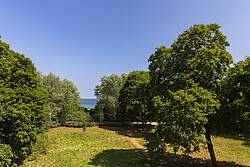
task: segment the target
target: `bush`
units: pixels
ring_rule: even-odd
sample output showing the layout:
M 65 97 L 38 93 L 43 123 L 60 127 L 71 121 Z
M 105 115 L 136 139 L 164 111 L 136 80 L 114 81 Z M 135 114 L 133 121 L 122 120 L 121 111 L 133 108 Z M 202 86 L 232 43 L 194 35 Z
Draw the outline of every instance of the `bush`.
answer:
M 58 121 L 54 121 L 50 120 L 52 121 L 49 120 L 47 121 L 46 121 L 45 125 L 46 123 L 46 127 L 47 129 L 51 128 L 55 128 L 60 126 L 60 122 L 59 124 Z
M 32 153 L 28 158 L 28 160 L 33 160 L 39 156 L 44 155 L 47 153 L 48 140 L 48 136 L 47 133 L 42 133 L 37 136 L 37 141 L 33 144 L 32 145 Z
M 88 113 L 84 112 L 84 109 L 80 107 L 79 108 L 77 111 L 72 112 L 67 116 L 67 120 L 65 124 L 67 126 L 79 127 L 83 127 L 84 132 L 85 131 L 87 126 L 88 126 L 89 120 L 90 122 L 90 117 Z
M 86 129 L 89 121 L 89 115 L 88 114 L 84 112 L 84 114 L 82 114 L 81 119 L 83 129 L 84 133 Z
M 37 138 L 37 135 L 43 132 L 45 127 L 44 124 L 47 116 L 45 109 L 47 101 L 47 96 L 44 89 L 42 85 L 40 76 L 31 60 L 23 55 L 22 55 L 11 50 L 8 44 L 5 43 L 0 40 L 0 109 L 0 141 L 11 146 L 12 151 L 15 156 L 15 161 L 21 163 L 25 158 L 31 154 L 32 150 L 32 143 L 36 142 Z
M 67 121 L 65 124 L 65 126 L 70 127 L 82 127 L 83 126 L 81 121 Z
M 12 150 L 10 146 L 6 144 L 0 144 L 0 166 L 3 167 L 7 167 L 12 166 L 12 160 L 14 157 L 13 152 L 12 154 Z
M 78 91 L 76 87 L 73 83 L 72 81 L 65 79 L 62 80 L 58 77 L 51 73 L 46 76 L 42 76 L 42 82 L 44 86 L 46 89 L 48 96 L 48 104 L 49 120 L 52 121 L 56 121 L 61 124 L 59 125 L 65 126 L 66 124 L 68 115 L 79 110 L 80 104 L 80 96 Z M 52 126 L 56 125 L 55 124 L 51 124 Z
M 90 122 L 96 122 L 98 123 L 103 122 L 104 118 L 104 114 L 102 110 L 98 110 L 97 108 L 93 109 L 89 109 L 85 108 L 84 111 L 89 114 L 90 118 Z

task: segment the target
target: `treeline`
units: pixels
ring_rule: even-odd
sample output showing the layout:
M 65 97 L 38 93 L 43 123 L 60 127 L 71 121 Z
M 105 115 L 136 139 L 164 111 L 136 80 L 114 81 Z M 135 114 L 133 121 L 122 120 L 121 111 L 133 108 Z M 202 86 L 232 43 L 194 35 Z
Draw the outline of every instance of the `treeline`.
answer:
M 95 90 L 98 102 L 96 108 L 96 113 L 102 116 L 101 121 L 139 121 L 143 123 L 155 121 L 157 125 L 154 130 L 153 135 L 148 140 L 147 146 L 150 153 L 161 152 L 165 152 L 167 147 L 170 146 L 176 151 L 181 150 L 185 153 L 189 153 L 199 151 L 201 144 L 204 144 L 204 135 L 213 166 L 216 166 L 216 159 L 211 138 L 212 135 L 235 134 L 249 136 L 250 130 L 250 57 L 233 65 L 233 58 L 227 50 L 229 43 L 225 35 L 221 32 L 218 24 L 201 25 L 192 26 L 178 36 L 177 40 L 173 42 L 170 47 L 162 46 L 156 49 L 154 53 L 149 57 L 149 64 L 148 71 L 134 71 L 128 74 L 106 76 L 101 79 L 101 83 L 97 86 Z
M 45 89 L 48 96 L 48 101 L 47 105 L 48 109 L 48 118 L 49 118 L 46 123 L 47 127 L 68 126 L 86 126 L 86 121 L 84 120 L 89 118 L 88 114 L 84 112 L 84 108 L 81 105 L 80 99 L 81 101 L 81 99 L 78 91 L 76 87 L 73 83 L 72 81 L 65 79 L 62 80 L 57 76 L 51 73 L 47 74 L 49 75 L 41 75 L 42 81 L 42 83 Z
M 46 76 L 39 74 L 31 60 L 23 55 L 13 51 L 8 44 L 0 40 L 0 166 L 8 167 L 20 164 L 26 159 L 31 159 L 38 154 L 46 152 L 46 132 L 49 127 L 57 126 L 74 125 L 76 124 L 85 128 L 88 116 L 80 106 L 80 97 L 76 87 L 68 80 L 60 80 L 59 78 L 52 74 Z

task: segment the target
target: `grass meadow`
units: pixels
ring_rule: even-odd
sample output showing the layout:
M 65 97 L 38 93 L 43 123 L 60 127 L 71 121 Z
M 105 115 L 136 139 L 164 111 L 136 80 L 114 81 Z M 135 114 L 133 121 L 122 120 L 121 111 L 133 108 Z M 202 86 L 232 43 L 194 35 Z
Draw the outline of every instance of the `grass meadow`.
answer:
M 148 159 L 147 153 L 143 147 L 145 143 L 139 132 L 136 136 L 134 131 L 129 131 L 126 129 L 118 129 L 95 127 L 88 127 L 85 133 L 81 128 L 71 128 L 61 127 L 48 130 L 48 150 L 47 154 L 39 157 L 33 161 L 28 161 L 23 164 L 23 167 L 97 167 L 114 167 L 159 166 L 205 166 L 210 166 L 209 155 L 207 152 L 206 148 L 203 148 L 200 153 L 196 153 L 189 156 L 185 156 L 180 154 L 174 154 L 170 152 L 160 156 L 156 159 L 152 160 Z M 241 167 L 250 165 L 250 146 L 245 146 L 243 140 L 232 139 L 221 137 L 215 137 L 213 140 L 217 158 L 219 166 L 224 166 Z

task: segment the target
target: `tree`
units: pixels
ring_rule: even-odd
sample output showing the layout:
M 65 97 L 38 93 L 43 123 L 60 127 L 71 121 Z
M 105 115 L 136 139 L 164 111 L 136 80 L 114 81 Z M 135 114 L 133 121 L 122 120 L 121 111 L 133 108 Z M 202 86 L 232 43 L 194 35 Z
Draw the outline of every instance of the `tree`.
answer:
M 145 71 L 133 71 L 127 75 L 126 79 L 122 88 L 120 91 L 119 100 L 118 98 L 119 103 L 119 107 L 118 114 L 119 120 L 126 121 L 140 121 L 144 123 L 146 123 L 152 117 L 149 117 L 148 106 L 148 102 L 150 97 L 149 94 L 149 73 Z
M 58 117 L 62 109 L 63 103 L 63 98 L 62 85 L 59 77 L 58 77 L 51 73 L 50 73 L 46 76 L 42 76 L 42 81 L 45 88 L 47 92 L 48 96 L 48 106 L 47 110 L 48 110 L 50 122 L 51 120 L 59 122 Z
M 80 106 L 81 104 L 80 100 L 81 100 L 78 90 L 74 84 L 73 83 L 73 82 L 66 79 L 62 80 L 62 82 L 63 97 L 62 101 L 63 103 L 61 112 L 59 113 L 58 117 L 62 125 L 64 125 L 68 119 L 67 120 L 67 116 L 74 113 L 74 112 L 78 112 L 79 110 L 83 112 L 84 112 Z
M 195 151 L 199 151 L 199 144 L 203 142 L 203 138 L 202 136 L 205 132 L 205 128 L 208 122 L 208 117 L 215 113 L 216 109 L 218 109 L 220 105 L 219 101 L 212 93 L 201 87 L 194 86 L 187 89 L 182 89 L 173 93 L 171 92 L 168 99 L 163 99 L 160 97 L 155 97 L 154 99 L 155 105 L 158 109 L 158 113 L 161 117 L 156 128 L 156 132 L 161 139 L 162 140 L 167 142 L 164 147 L 169 144 L 173 147 L 176 152 L 179 149 L 187 153 Z
M 46 76 L 43 76 L 43 83 L 47 91 L 48 97 L 48 111 L 50 114 L 50 119 L 53 120 L 58 121 L 61 125 L 65 125 L 66 121 L 69 121 L 70 116 L 69 115 L 79 111 L 79 110 L 83 111 L 82 110 L 80 106 L 80 97 L 79 93 L 77 89 L 71 81 L 65 79 L 63 80 L 59 80 L 61 79 L 51 73 Z
M 10 145 L 16 159 L 15 160 L 20 162 L 30 155 L 32 151 L 32 146 L 36 141 L 38 135 L 44 132 L 45 128 L 45 122 L 47 115 L 45 110 L 47 102 L 47 97 L 44 89 L 42 85 L 40 76 L 37 71 L 31 60 L 25 56 L 11 50 L 8 44 L 5 43 L 0 40 L 0 139 L 1 143 L 5 144 Z
M 79 127 L 83 127 L 83 131 L 85 131 L 89 122 L 90 122 L 90 117 L 88 113 L 86 112 L 85 111 L 83 107 L 78 107 L 80 108 L 76 111 L 72 112 L 68 114 L 67 115 L 67 126 Z
M 96 109 L 100 112 L 104 114 L 104 120 L 109 121 L 115 121 L 116 119 L 116 115 L 118 108 L 118 99 L 120 90 L 122 87 L 125 79 L 125 75 L 121 75 L 121 76 L 114 74 L 113 74 L 109 76 L 105 76 L 101 78 L 101 82 L 98 86 L 97 84 L 95 91 L 95 95 L 97 96 L 97 102 Z
M 228 73 L 227 77 L 225 77 L 224 83 L 221 90 L 222 108 L 220 113 L 218 113 L 217 121 L 224 122 L 220 128 L 224 132 L 232 132 L 244 134 L 249 134 L 250 124 L 250 58 L 248 57 L 245 61 L 241 61 L 236 64 Z
M 172 96 L 176 93 L 178 98 L 180 91 L 187 91 L 191 89 L 192 94 L 196 94 L 195 97 L 200 104 L 197 107 L 192 105 L 192 103 L 196 104 L 196 100 L 192 101 L 184 98 L 184 102 L 190 105 L 180 105 L 179 112 L 175 119 L 178 119 L 174 122 L 176 127 L 180 127 L 185 129 L 183 123 L 185 121 L 185 117 L 181 117 L 182 112 L 185 113 L 188 111 L 185 107 L 189 106 L 192 110 L 193 107 L 194 113 L 199 115 L 200 111 L 200 107 L 213 104 L 214 106 L 218 106 L 216 100 L 218 95 L 217 94 L 221 86 L 221 82 L 228 70 L 229 66 L 232 62 L 232 58 L 226 49 L 229 45 L 227 40 L 220 30 L 220 26 L 216 24 L 209 24 L 207 25 L 195 25 L 191 27 L 178 36 L 177 40 L 172 44 L 171 48 L 161 47 L 157 49 L 155 53 L 150 56 L 149 60 L 150 64 L 149 67 L 151 78 L 151 83 L 156 93 L 154 97 L 159 97 L 155 103 L 156 109 L 161 111 L 157 121 L 162 123 L 157 127 L 162 129 L 161 131 L 168 129 L 165 117 L 166 117 L 175 110 L 179 106 L 172 106 L 169 114 L 166 107 L 164 113 L 158 107 L 159 102 L 174 105 L 179 105 Z M 216 160 L 211 139 L 211 134 L 213 131 L 211 123 L 214 119 L 215 114 L 207 114 L 202 114 L 203 120 L 207 120 L 206 124 L 200 122 L 202 127 L 205 129 L 205 136 L 213 165 L 216 166 Z M 187 142 L 185 148 L 190 148 L 193 146 L 199 146 L 200 141 L 193 138 L 186 138 Z M 178 142 L 178 137 L 174 140 L 162 140 L 166 143 L 171 142 L 172 145 L 176 146 L 184 146 Z M 196 91 L 201 91 L 201 88 L 204 92 L 207 91 L 207 95 L 203 93 L 200 95 Z M 202 134 L 197 131 L 193 131 L 194 135 L 200 136 Z M 196 115 L 191 114 L 190 117 L 194 117 L 189 121 L 195 121 Z M 178 136 L 174 130 L 172 136 L 174 137 Z M 211 109 L 211 111 L 205 111 L 211 113 L 216 109 Z M 185 130 L 179 132 L 184 134 Z M 213 98 L 208 98 L 211 96 L 216 96 Z M 194 86 L 199 88 L 193 88 Z M 187 149 L 185 150 L 189 151 L 191 150 Z M 194 149 L 195 152 L 198 149 Z

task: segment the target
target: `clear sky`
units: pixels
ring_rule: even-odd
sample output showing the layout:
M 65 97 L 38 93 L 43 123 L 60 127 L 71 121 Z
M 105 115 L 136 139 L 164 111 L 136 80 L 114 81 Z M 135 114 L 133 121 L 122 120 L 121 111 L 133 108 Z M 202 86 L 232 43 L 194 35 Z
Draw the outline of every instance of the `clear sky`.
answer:
M 177 35 L 193 24 L 208 23 L 218 23 L 222 25 L 222 30 L 227 36 L 231 45 L 229 50 L 235 61 L 243 60 L 250 52 L 250 0 L 244 0 L 163 0 L 0 0 L 0 33 L 2 40 L 10 44 L 14 50 L 24 54 L 28 57 L 32 59 L 38 70 L 44 74 L 51 72 L 61 77 L 72 80 L 79 90 L 82 98 L 94 97 L 94 88 L 103 75 L 109 75 L 113 73 L 125 73 L 135 70 L 142 70 L 147 69 L 149 55 L 154 52 L 154 48 L 164 45 L 170 46 L 172 42 L 176 39 Z

